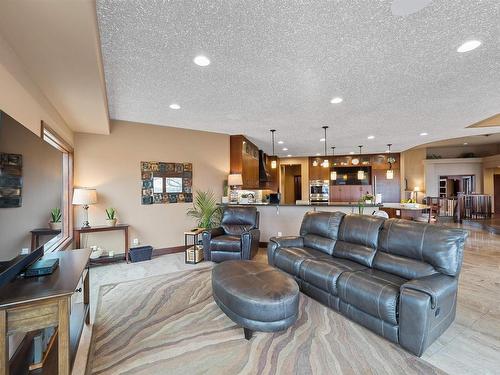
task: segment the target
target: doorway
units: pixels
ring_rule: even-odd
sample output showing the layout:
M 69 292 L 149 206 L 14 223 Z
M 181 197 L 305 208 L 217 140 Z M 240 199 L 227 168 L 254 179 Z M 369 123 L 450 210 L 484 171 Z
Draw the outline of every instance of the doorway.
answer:
M 282 170 L 283 192 L 282 190 L 283 203 L 292 204 L 296 203 L 297 200 L 302 200 L 302 184 L 301 165 L 283 165 Z
M 494 211 L 496 215 L 500 214 L 500 174 L 495 174 L 494 177 Z

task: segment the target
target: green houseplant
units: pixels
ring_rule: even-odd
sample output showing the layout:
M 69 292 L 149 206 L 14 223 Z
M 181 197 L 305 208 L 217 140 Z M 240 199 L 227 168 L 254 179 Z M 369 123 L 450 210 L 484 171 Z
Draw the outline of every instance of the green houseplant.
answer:
M 193 206 L 187 211 L 187 215 L 195 219 L 197 223 L 198 228 L 210 229 L 216 227 L 220 225 L 222 210 L 217 204 L 217 201 L 212 191 L 196 191 L 195 196 L 193 202 Z
M 106 214 L 106 221 L 108 226 L 115 226 L 117 221 L 116 214 L 116 210 L 113 208 L 108 208 L 105 210 Z
M 62 213 L 60 209 L 61 208 L 53 208 L 50 213 L 51 219 L 49 223 L 49 225 L 50 229 L 55 230 L 61 230 L 62 228 Z

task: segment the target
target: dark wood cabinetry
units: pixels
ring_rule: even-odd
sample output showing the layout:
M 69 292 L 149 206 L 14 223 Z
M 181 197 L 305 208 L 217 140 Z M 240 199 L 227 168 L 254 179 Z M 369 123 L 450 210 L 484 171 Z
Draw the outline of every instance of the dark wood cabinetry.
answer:
M 362 195 L 366 194 L 368 191 L 371 195 L 372 189 L 372 185 L 331 185 L 330 188 L 330 202 L 358 202 Z
M 264 160 L 266 168 L 269 174 L 269 180 L 265 182 L 261 182 L 259 178 L 259 148 L 242 135 L 234 135 L 230 137 L 230 174 L 241 174 L 242 176 L 243 184 L 242 189 L 267 189 L 275 191 L 278 190 L 278 180 L 279 163 L 278 159 L 264 155 Z M 271 167 L 272 160 L 277 160 L 277 165 L 275 169 Z
M 329 180 L 330 176 L 330 167 L 326 168 L 321 165 L 325 159 L 324 157 L 309 157 L 309 180 Z M 330 159 L 328 156 L 328 160 L 330 161 Z M 331 167 L 331 162 L 330 165 Z

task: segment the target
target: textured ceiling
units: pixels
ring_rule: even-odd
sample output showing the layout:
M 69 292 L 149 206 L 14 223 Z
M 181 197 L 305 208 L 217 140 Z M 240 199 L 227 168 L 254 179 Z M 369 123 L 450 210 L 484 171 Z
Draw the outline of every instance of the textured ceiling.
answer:
M 267 152 L 271 150 L 269 128 L 277 129 L 276 138 L 286 143 L 278 149 L 280 155 L 310 155 L 323 151 L 321 126 L 329 125 L 328 146 L 336 145 L 338 154 L 357 150 L 357 144 L 365 144 L 364 152 L 384 151 L 386 143 L 394 143 L 393 150 L 402 150 L 424 143 L 454 137 L 486 133 L 489 129 L 464 129 L 468 125 L 500 112 L 500 2 L 496 0 L 436 0 L 419 12 L 405 17 L 392 16 L 390 1 L 343 0 L 329 1 L 265 1 L 257 2 L 235 1 L 119 1 L 97 0 L 97 9 L 111 118 L 132 121 L 234 134 L 246 134 Z M 483 43 L 476 51 L 460 54 L 456 52 L 457 47 L 469 39 L 480 39 Z M 205 54 L 212 62 L 208 67 L 200 67 L 191 62 L 197 54 Z M 339 105 L 329 104 L 333 96 L 340 96 L 345 100 Z M 171 103 L 181 104 L 181 110 L 169 109 Z M 426 138 L 418 135 L 422 132 L 430 133 Z M 375 139 L 367 141 L 367 135 L 374 135 Z M 290 151 L 280 151 L 285 145 Z

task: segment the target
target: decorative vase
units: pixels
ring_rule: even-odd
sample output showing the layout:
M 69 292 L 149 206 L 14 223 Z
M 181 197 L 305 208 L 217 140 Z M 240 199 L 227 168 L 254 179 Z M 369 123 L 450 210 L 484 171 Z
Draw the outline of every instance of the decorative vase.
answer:
M 117 221 L 116 217 L 115 219 L 106 219 L 106 221 L 107 225 L 112 227 L 116 226 Z
M 229 202 L 229 197 L 227 196 L 223 196 L 221 200 L 222 204 L 228 204 Z
M 61 230 L 62 228 L 62 222 L 49 222 L 49 226 L 51 230 Z

